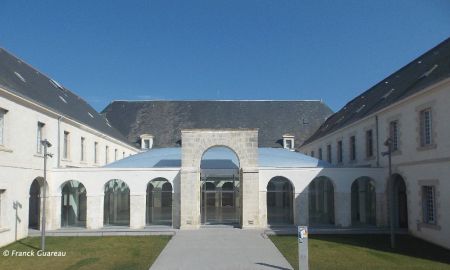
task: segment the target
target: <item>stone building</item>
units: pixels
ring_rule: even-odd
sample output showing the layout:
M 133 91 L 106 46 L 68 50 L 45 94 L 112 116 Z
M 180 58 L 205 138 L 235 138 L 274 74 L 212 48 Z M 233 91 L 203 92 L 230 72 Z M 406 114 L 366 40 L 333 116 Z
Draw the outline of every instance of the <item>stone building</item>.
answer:
M 382 154 L 388 150 L 384 143 L 389 137 L 392 141 L 392 174 L 391 181 L 394 181 L 395 226 L 405 228 L 414 235 L 446 247 L 450 247 L 450 214 L 448 210 L 450 199 L 445 193 L 450 190 L 450 182 L 447 178 L 450 173 L 450 145 L 448 141 L 450 137 L 450 129 L 447 123 L 450 116 L 450 39 L 448 39 L 416 59 L 349 102 L 340 110 L 328 118 L 316 132 L 300 148 L 301 152 L 327 161 L 335 167 L 357 168 L 383 168 L 386 172 L 388 168 L 388 157 Z
M 29 228 L 40 228 L 42 201 L 47 202 L 46 227 L 50 230 L 73 228 L 102 231 L 114 228 L 125 230 L 151 230 L 156 226 L 181 229 L 194 229 L 206 225 L 227 224 L 244 228 L 303 225 L 330 230 L 348 228 L 385 229 L 388 224 L 388 201 L 394 199 L 396 226 L 407 228 L 412 234 L 449 248 L 450 215 L 443 211 L 450 201 L 443 194 L 450 189 L 447 180 L 450 145 L 445 141 L 450 131 L 444 123 L 448 116 L 450 60 L 450 39 L 442 43 L 356 98 L 334 115 L 321 101 L 114 101 L 100 115 L 81 99 L 55 81 L 50 79 L 5 51 L 0 50 L 0 246 L 25 237 Z M 45 138 L 53 143 L 47 182 L 42 181 L 42 152 L 38 141 Z M 393 176 L 389 174 L 383 143 L 390 136 L 392 143 Z M 395 183 L 395 197 L 388 197 L 390 183 Z M 47 195 L 42 198 L 44 188 Z

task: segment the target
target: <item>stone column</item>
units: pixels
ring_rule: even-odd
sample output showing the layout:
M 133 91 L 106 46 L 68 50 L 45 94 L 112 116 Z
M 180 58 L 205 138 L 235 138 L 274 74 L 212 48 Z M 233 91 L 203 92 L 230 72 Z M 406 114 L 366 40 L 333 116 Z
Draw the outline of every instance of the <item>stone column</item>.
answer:
M 334 197 L 335 218 L 335 222 L 336 226 L 347 227 L 351 226 L 351 193 L 347 192 L 335 192 Z
M 146 203 L 146 193 L 133 193 L 135 194 L 130 194 L 130 228 L 135 229 L 141 229 L 145 227 Z
M 387 212 L 387 197 L 385 193 L 376 193 L 376 225 L 379 227 L 387 226 L 388 225 Z
M 86 228 L 89 229 L 98 229 L 103 227 L 104 207 L 103 202 L 104 204 L 104 195 L 102 194 L 87 194 L 87 199 L 86 197 L 87 203 L 86 224 Z
M 55 195 L 51 194 L 53 195 L 47 197 L 46 204 L 46 229 L 49 230 L 53 230 L 57 229 L 61 227 L 61 195 Z
M 241 203 L 242 211 L 242 217 L 241 224 L 242 228 L 255 228 L 260 226 L 259 217 L 259 172 L 257 168 L 243 168 L 241 172 L 241 197 L 242 205 Z
M 180 184 L 180 229 L 190 229 L 199 228 L 200 224 L 200 174 L 198 169 L 192 168 L 183 168 L 181 171 L 181 178 L 182 180 Z

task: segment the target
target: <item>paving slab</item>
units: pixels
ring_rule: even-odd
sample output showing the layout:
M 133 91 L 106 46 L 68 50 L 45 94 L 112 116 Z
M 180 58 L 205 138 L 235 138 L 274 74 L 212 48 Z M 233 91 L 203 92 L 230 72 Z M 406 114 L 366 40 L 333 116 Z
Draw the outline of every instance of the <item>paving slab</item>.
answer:
M 194 269 L 198 270 L 207 269 L 243 269 L 247 270 L 256 269 L 276 269 L 287 270 L 292 268 L 287 261 L 265 234 L 263 230 L 257 230 L 230 228 L 202 228 L 197 230 L 182 230 L 178 231 L 165 248 L 150 269 L 153 270 L 171 270 Z

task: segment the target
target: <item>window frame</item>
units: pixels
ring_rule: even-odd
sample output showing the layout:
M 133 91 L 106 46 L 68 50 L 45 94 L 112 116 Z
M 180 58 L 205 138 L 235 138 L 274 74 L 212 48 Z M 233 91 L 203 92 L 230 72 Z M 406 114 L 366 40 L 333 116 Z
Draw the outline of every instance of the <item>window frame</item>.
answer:
M 391 138 L 392 144 L 392 152 L 395 152 L 400 150 L 399 143 L 399 129 L 398 131 L 399 125 L 399 120 L 393 120 L 389 122 L 389 137 Z
M 82 162 L 86 161 L 86 138 L 82 136 L 80 139 L 80 161 Z
M 353 162 L 357 160 L 356 143 L 356 137 L 357 136 L 353 135 L 349 137 L 349 143 L 350 151 L 349 155 L 350 157 L 350 161 Z
M 436 187 L 433 185 L 423 185 L 421 186 L 422 198 L 422 222 L 426 224 L 433 225 L 437 225 L 436 204 Z
M 428 107 L 419 111 L 419 131 L 420 147 L 428 147 L 433 145 L 433 116 L 431 107 Z
M 105 147 L 105 164 L 108 164 L 109 162 L 109 147 L 107 144 Z
M 337 145 L 337 162 L 339 163 L 343 163 L 343 142 L 342 140 L 338 140 Z
M 328 144 L 327 147 L 327 162 L 331 164 L 332 162 L 332 148 L 331 144 Z
M 70 159 L 70 132 L 66 131 L 64 131 L 63 134 L 63 159 L 68 160 Z
M 37 124 L 36 142 L 36 153 L 40 155 L 44 154 L 43 153 L 43 149 L 42 140 L 44 140 L 44 133 L 45 123 L 38 121 Z
M 366 158 L 369 159 L 373 158 L 374 156 L 374 142 L 373 129 L 369 129 L 365 131 L 366 149 Z

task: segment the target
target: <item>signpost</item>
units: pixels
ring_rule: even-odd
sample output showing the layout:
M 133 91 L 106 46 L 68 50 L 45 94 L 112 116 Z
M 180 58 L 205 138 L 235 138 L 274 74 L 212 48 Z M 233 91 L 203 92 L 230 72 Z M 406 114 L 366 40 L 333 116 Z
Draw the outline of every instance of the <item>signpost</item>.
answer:
M 299 266 L 299 270 L 309 270 L 308 246 L 308 227 L 306 226 L 298 226 L 298 250 Z

